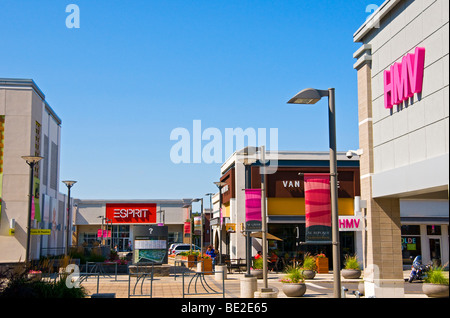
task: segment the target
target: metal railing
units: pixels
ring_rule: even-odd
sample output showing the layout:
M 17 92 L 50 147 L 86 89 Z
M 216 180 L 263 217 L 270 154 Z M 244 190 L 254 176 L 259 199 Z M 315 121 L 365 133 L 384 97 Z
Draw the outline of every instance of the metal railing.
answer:
M 205 295 L 222 294 L 222 297 L 225 298 L 225 280 L 224 278 L 226 273 L 222 271 L 218 271 L 216 272 L 197 272 L 193 273 L 185 272 L 182 273 L 182 285 L 183 299 L 185 296 L 198 295 Z M 204 274 L 211 275 L 209 274 L 222 273 L 222 291 L 219 291 L 211 287 L 208 283 Z M 189 281 L 187 288 L 187 293 L 185 286 L 185 277 L 188 277 L 192 275 L 191 279 Z M 191 292 L 191 286 L 193 282 L 193 288 L 193 292 Z

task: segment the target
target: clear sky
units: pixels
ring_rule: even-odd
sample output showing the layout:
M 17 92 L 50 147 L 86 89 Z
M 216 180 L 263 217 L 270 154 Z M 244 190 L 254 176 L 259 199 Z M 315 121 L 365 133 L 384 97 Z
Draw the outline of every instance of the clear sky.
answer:
M 170 133 L 177 128 L 185 128 L 193 136 L 193 122 L 200 119 L 202 131 L 210 127 L 216 128 L 225 136 L 225 128 L 278 129 L 278 150 L 328 151 L 327 101 L 323 100 L 313 106 L 290 105 L 285 103 L 299 91 L 308 87 L 323 89 L 336 87 L 337 145 L 339 152 L 358 148 L 357 86 L 353 54 L 361 45 L 353 42 L 353 35 L 369 15 L 374 5 L 381 5 L 381 0 L 310 1 L 302 0 L 78 0 L 0 0 L 0 78 L 32 78 L 44 93 L 47 101 L 62 120 L 60 180 L 73 179 L 79 181 L 72 190 L 73 196 L 84 199 L 170 199 L 198 197 L 218 189 L 212 184 L 220 178 L 220 163 L 173 163 L 169 153 L 177 141 L 170 140 Z M 66 6 L 72 3 L 79 7 L 80 28 L 68 28 Z M 60 183 L 60 192 L 66 192 L 65 186 Z M 202 147 L 209 143 L 203 140 Z

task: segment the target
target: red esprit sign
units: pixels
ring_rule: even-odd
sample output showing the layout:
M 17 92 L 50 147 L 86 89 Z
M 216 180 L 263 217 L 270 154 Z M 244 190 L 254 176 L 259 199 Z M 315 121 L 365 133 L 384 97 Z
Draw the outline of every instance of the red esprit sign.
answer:
M 114 223 L 156 223 L 156 214 L 157 204 L 151 203 L 111 203 L 106 205 L 106 218 L 110 219 Z

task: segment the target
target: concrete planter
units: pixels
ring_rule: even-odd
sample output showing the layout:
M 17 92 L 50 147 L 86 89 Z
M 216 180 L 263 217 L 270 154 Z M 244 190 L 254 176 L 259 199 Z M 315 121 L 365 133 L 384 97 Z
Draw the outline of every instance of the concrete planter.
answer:
M 423 292 L 429 297 L 436 298 L 448 298 L 449 296 L 449 286 L 447 285 L 424 283 L 422 287 Z
M 341 271 L 341 275 L 346 279 L 359 279 L 361 275 L 361 270 L 357 269 L 342 269 Z
M 263 270 L 261 269 L 251 269 L 250 272 L 250 274 L 258 279 L 263 279 Z
M 359 291 L 361 295 L 365 295 L 365 289 L 364 282 L 359 282 L 358 287 L 358 291 Z
M 305 279 L 314 279 L 314 278 L 316 274 L 317 273 L 313 270 L 303 270 L 302 273 Z
M 283 291 L 286 296 L 291 297 L 300 297 L 304 295 L 306 291 L 306 284 L 302 283 L 283 283 L 282 291 Z

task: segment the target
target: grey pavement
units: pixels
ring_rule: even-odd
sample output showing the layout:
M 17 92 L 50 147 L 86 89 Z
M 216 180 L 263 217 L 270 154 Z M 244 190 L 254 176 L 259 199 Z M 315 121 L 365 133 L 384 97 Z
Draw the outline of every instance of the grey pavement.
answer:
M 98 293 L 102 294 L 109 293 L 115 294 L 115 298 L 128 298 L 128 292 L 135 295 L 129 298 L 150 298 L 150 289 L 152 292 L 152 298 L 183 298 L 183 278 L 179 273 L 176 277 L 172 272 L 169 276 L 155 277 L 153 281 L 149 279 L 137 281 L 136 277 L 129 278 L 127 274 L 106 276 L 99 276 Z M 226 281 L 216 280 L 215 275 L 204 275 L 204 280 L 193 276 L 194 272 L 190 270 L 189 275 L 184 277 L 184 298 L 223 298 L 223 282 L 225 287 L 225 298 L 240 298 L 241 280 L 245 275 L 242 273 L 228 273 Z M 333 298 L 333 272 L 326 274 L 316 274 L 315 278 L 311 280 L 306 280 L 307 290 L 303 298 Z M 284 273 L 271 273 L 268 274 L 268 287 L 278 292 L 277 298 L 289 298 L 282 291 L 282 283 L 278 280 L 283 277 Z M 357 298 L 352 292 L 357 290 L 357 286 L 361 279 L 345 279 L 341 277 L 341 286 L 350 289 L 346 294 L 346 298 Z M 88 280 L 83 282 L 82 286 L 88 290 L 89 295 L 97 294 L 97 278 L 91 276 Z M 420 290 L 405 292 L 405 298 L 428 298 Z M 263 280 L 257 279 L 258 290 L 264 287 Z M 409 271 L 404 271 L 404 278 L 409 277 Z

